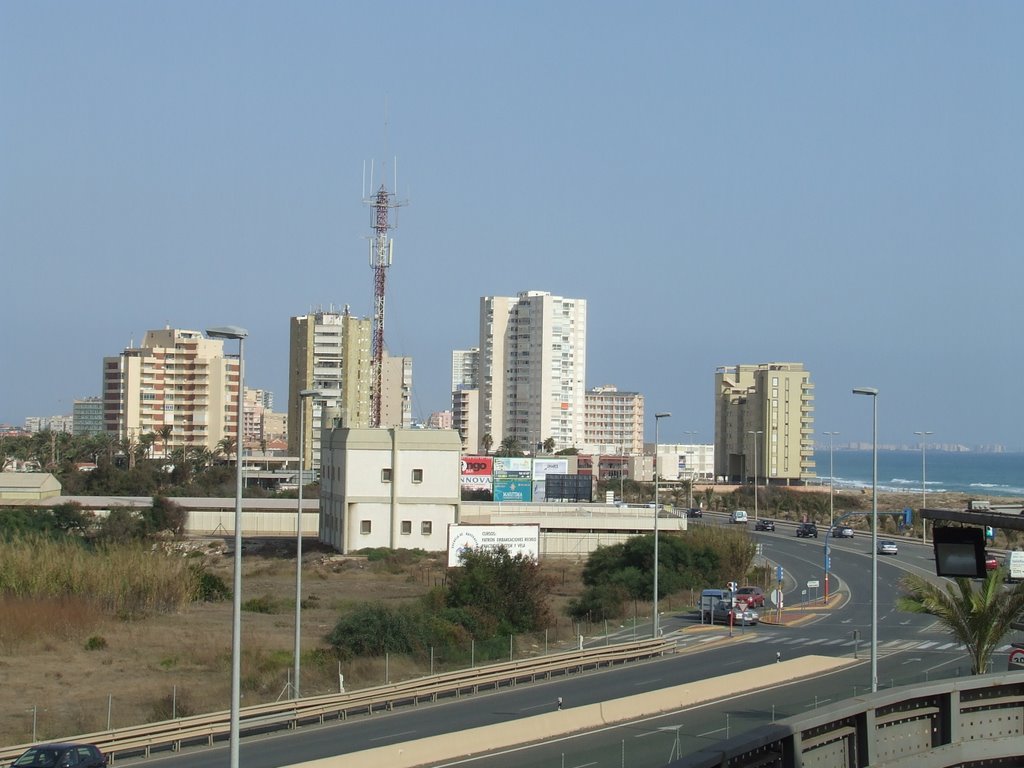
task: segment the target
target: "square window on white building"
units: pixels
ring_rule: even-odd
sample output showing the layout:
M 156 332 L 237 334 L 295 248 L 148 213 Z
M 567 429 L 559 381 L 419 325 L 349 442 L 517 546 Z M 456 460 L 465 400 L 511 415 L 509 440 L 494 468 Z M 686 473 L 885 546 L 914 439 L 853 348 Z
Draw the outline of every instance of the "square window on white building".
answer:
M 390 483 L 392 480 L 392 468 L 385 468 L 381 470 L 381 481 L 384 483 Z
M 412 469 L 412 483 L 423 483 L 423 469 Z
M 411 535 L 412 527 L 412 522 L 409 520 L 402 520 L 401 523 L 401 535 Z
M 364 535 L 370 534 L 372 530 L 372 521 L 368 520 L 362 520 L 360 523 L 360 533 Z
M 421 535 L 428 536 L 432 534 L 432 521 L 421 521 Z

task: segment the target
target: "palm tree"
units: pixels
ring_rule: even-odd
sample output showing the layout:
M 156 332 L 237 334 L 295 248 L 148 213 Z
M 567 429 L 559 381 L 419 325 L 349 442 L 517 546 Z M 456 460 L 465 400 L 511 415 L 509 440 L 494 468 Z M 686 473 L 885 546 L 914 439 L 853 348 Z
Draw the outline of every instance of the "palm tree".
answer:
M 981 674 L 986 671 L 992 656 L 1024 609 L 1024 582 L 1009 592 L 1002 589 L 1003 568 L 990 571 L 977 590 L 968 578 L 958 578 L 944 587 L 930 582 L 920 575 L 912 574 L 905 576 L 901 583 L 904 593 L 897 601 L 898 608 L 912 612 L 932 614 L 966 648 L 972 659 L 972 674 Z
M 173 426 L 170 424 L 165 424 L 157 431 L 163 448 L 163 454 L 165 459 L 169 457 L 169 446 L 170 440 L 173 430 Z
M 505 457 L 521 456 L 522 454 L 518 441 L 515 437 L 509 436 L 502 439 L 497 455 Z
M 485 433 L 482 437 L 480 442 L 483 449 L 485 455 L 489 454 L 491 448 L 493 444 L 493 439 L 490 433 Z
M 549 437 L 543 441 L 543 449 L 545 453 L 549 454 L 553 453 L 556 443 L 555 439 L 553 437 Z

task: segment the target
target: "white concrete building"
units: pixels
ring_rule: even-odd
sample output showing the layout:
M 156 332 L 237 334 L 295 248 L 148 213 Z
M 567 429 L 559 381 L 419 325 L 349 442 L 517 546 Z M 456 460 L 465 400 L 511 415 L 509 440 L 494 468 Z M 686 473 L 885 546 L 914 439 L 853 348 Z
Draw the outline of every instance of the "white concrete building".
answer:
M 345 553 L 371 548 L 446 550 L 448 524 L 458 522 L 460 505 L 461 449 L 457 432 L 447 430 L 359 429 L 337 428 L 323 431 L 321 443 L 321 494 L 319 540 Z
M 585 387 L 587 322 L 585 300 L 563 298 L 540 291 L 525 291 L 514 297 L 481 297 L 480 308 L 478 428 L 479 440 L 490 434 L 492 446 L 498 447 L 506 437 L 514 439 L 522 450 L 533 451 L 550 437 L 554 440 L 555 450 L 578 446 L 584 441 Z

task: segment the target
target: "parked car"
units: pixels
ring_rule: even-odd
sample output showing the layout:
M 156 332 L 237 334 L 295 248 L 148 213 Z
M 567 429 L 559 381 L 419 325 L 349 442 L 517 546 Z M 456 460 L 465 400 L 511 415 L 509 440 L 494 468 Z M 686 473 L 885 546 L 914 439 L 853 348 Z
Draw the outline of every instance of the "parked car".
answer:
M 761 587 L 755 586 L 741 586 L 736 592 L 735 601 L 742 602 L 753 608 L 763 607 L 765 600 L 764 592 Z
M 59 768 L 66 766 L 74 766 L 74 768 L 105 768 L 107 764 L 107 759 L 97 747 L 91 744 L 69 743 L 54 743 L 34 746 L 27 750 L 12 764 L 12 768 L 32 767 Z
M 818 533 L 817 528 L 815 524 L 810 522 L 806 522 L 798 525 L 796 532 L 796 537 L 811 537 L 818 538 Z
M 883 540 L 878 542 L 877 550 L 878 554 L 893 555 L 898 555 L 898 547 L 895 541 L 889 540 Z
M 835 526 L 832 530 L 832 534 L 833 538 L 848 538 L 852 539 L 854 536 L 854 531 L 852 527 L 843 525 L 839 526 Z
M 690 508 L 687 512 L 687 517 L 692 518 L 703 518 L 703 513 L 701 508 Z
M 985 565 L 986 571 L 991 571 L 995 570 L 999 568 L 999 563 L 996 557 L 992 554 L 986 553 L 985 560 Z
M 755 525 L 755 530 L 760 531 L 775 531 L 775 525 L 774 521 L 762 518 L 757 521 Z

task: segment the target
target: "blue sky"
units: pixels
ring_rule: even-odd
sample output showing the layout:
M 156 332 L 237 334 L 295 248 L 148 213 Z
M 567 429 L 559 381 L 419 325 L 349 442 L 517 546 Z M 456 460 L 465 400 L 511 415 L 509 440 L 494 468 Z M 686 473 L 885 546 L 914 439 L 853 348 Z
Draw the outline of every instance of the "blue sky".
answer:
M 433 3 L 1 2 L 0 10 L 0 256 L 2 260 L 0 423 L 70 411 L 72 399 L 100 393 L 101 360 L 164 324 L 196 330 L 230 323 L 248 328 L 247 384 L 274 390 L 282 410 L 286 399 L 288 318 L 319 306 L 348 304 L 357 315 L 372 314 L 372 273 L 367 262 L 368 210 L 361 204 L 363 161 L 386 162 L 389 180 L 397 155 L 400 211 L 388 292 L 386 342 L 390 352 L 414 357 L 414 415 L 449 408 L 450 351 L 476 345 L 478 297 L 540 290 L 589 300 L 588 387 L 610 383 L 646 394 L 648 411 L 672 411 L 660 434 L 666 442 L 691 429 L 712 440 L 715 367 L 777 360 L 804 362 L 816 385 L 816 431 L 839 430 L 841 440 L 870 440 L 870 403 L 849 391 L 855 386 L 879 387 L 879 440 L 914 444 L 913 430 L 932 430 L 934 443 L 1023 445 L 1021 404 L 1024 210 L 1024 4 L 1012 2 L 759 3 L 443 2 Z

